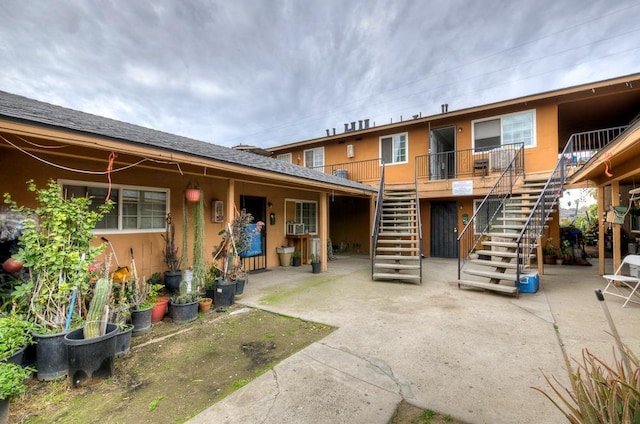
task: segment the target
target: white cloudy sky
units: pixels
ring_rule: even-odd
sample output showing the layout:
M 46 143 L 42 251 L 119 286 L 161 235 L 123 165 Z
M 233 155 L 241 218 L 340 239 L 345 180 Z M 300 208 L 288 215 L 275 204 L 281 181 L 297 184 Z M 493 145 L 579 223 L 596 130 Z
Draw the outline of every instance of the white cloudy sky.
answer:
M 0 5 L 0 90 L 84 111 L 227 146 L 251 144 L 265 147 L 324 136 L 326 127 L 344 131 L 344 123 L 367 118 L 379 125 L 420 113 L 424 116 L 439 113 L 441 103 L 448 103 L 450 111 L 489 102 L 640 72 L 640 1 L 636 0 L 414 0 L 1 0 Z

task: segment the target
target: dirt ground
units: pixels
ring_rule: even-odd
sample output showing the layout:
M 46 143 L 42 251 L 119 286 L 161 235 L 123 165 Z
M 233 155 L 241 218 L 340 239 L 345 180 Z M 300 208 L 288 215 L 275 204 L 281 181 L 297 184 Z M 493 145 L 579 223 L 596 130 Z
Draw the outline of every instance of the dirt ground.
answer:
M 191 323 L 179 325 L 166 318 L 145 335 L 132 338 L 131 353 L 115 360 L 114 374 L 108 379 L 89 383 L 75 389 L 70 389 L 68 378 L 50 382 L 28 381 L 27 394 L 11 402 L 9 423 L 180 423 L 195 415 L 270 369 L 279 362 L 310 344 L 323 338 L 334 330 L 330 327 L 255 309 L 234 306 L 225 313 L 212 312 Z M 461 423 L 445 416 L 402 402 L 390 424 L 424 424 Z
M 74 389 L 69 388 L 69 379 L 47 382 L 29 381 L 26 395 L 11 402 L 9 422 L 14 423 L 170 423 L 183 422 L 268 370 L 277 363 L 333 331 L 331 327 L 257 310 L 236 306 L 223 313 L 212 312 L 189 324 L 173 324 L 169 318 L 155 325 L 151 332 L 139 337 L 132 337 L 132 353 L 115 360 L 114 373 L 110 378 Z

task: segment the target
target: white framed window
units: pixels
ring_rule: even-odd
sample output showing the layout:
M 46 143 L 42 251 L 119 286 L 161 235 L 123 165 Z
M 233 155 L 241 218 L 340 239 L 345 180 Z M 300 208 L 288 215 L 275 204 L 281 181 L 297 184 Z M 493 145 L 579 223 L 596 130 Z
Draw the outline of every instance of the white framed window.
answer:
M 169 189 L 135 186 L 111 185 L 110 199 L 114 202 L 114 207 L 96 226 L 95 233 L 111 233 L 118 232 L 135 233 L 164 231 L 166 224 L 166 217 L 169 210 Z M 64 180 L 59 182 L 62 187 L 64 196 L 69 197 L 89 196 L 93 197 L 92 208 L 97 208 L 97 206 L 104 202 L 109 190 L 108 185 L 99 183 Z
M 489 220 L 493 214 L 500 206 L 501 200 L 488 200 L 488 204 L 485 206 L 484 211 L 486 212 L 478 214 L 474 222 L 474 234 L 479 235 L 486 227 Z M 473 203 L 474 205 L 474 214 L 482 203 L 484 199 L 474 199 Z M 501 215 L 498 213 L 491 222 L 491 225 L 496 225 L 500 222 L 496 219 Z
M 384 164 L 391 164 L 408 163 L 408 150 L 407 141 L 408 137 L 407 133 L 402 133 L 389 136 L 380 137 L 380 156 Z
M 285 199 L 285 220 L 287 223 L 304 224 L 304 233 L 317 234 L 318 222 L 318 205 L 316 201 L 301 200 L 293 199 Z
M 316 168 L 324 166 L 324 147 L 319 147 L 317 148 L 304 150 L 304 166 L 310 168 Z
M 292 153 L 285 153 L 283 154 L 279 154 L 276 156 L 276 160 L 278 160 L 283 161 L 288 163 L 292 163 Z
M 479 120 L 472 121 L 473 141 L 473 146 L 474 152 L 478 152 L 490 150 L 510 144 L 523 143 L 525 148 L 536 146 L 535 117 L 535 110 L 530 110 L 521 112 Z

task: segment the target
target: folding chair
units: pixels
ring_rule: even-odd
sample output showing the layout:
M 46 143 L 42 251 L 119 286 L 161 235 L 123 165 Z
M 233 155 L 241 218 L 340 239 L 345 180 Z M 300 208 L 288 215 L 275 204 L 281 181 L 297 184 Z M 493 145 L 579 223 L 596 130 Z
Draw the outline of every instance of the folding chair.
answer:
M 640 292 L 638 290 L 640 286 L 640 277 L 620 274 L 624 264 L 635 267 L 640 267 L 640 255 L 627 255 L 613 275 L 603 275 L 603 278 L 608 282 L 602 294 L 608 294 L 626 299 L 622 306 L 625 307 L 630 302 L 640 304 L 640 299 L 636 300 L 631 299 L 635 295 L 640 296 Z M 618 286 L 615 282 L 619 283 Z

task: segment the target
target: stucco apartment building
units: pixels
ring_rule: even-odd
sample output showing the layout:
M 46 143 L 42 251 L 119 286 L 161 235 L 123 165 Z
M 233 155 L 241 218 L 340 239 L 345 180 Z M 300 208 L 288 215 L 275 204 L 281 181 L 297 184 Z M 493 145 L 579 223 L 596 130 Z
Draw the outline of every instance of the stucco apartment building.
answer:
M 313 168 L 351 180 L 378 186 L 384 163 L 385 184 L 402 184 L 415 187 L 419 198 L 421 253 L 426 256 L 451 257 L 466 256 L 467 250 L 477 246 L 484 225 L 489 217 L 474 216 L 485 197 L 497 189 L 518 192 L 529 181 L 537 181 L 541 190 L 546 182 L 550 205 L 564 189 L 574 187 L 598 187 L 601 216 L 611 205 L 624 204 L 629 197 L 628 192 L 640 183 L 637 172 L 640 167 L 640 156 L 628 150 L 607 152 L 606 162 L 620 171 L 607 178 L 605 171 L 605 159 L 599 152 L 624 137 L 627 144 L 638 144 L 637 130 L 630 136 L 630 126 L 640 112 L 640 73 L 459 110 L 450 110 L 450 105 L 442 105 L 441 113 L 429 116 L 416 115 L 402 121 L 382 124 L 360 119 L 329 129 L 320 137 L 270 148 L 274 157 L 282 161 Z M 354 225 L 359 210 L 368 208 L 366 200 L 344 199 L 332 208 L 330 236 L 333 243 L 347 250 L 368 252 L 371 248 L 371 234 Z M 542 239 L 559 240 L 558 213 L 556 207 L 538 230 Z M 456 242 L 467 223 L 474 228 L 475 237 L 467 244 Z M 614 237 L 619 247 L 621 230 L 633 235 L 628 219 L 622 226 L 616 226 Z M 579 172 L 586 163 L 590 173 Z M 530 249 L 536 248 L 529 240 Z M 619 248 L 616 254 L 619 263 Z

